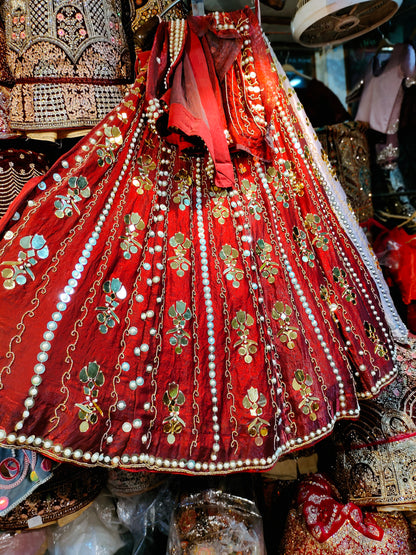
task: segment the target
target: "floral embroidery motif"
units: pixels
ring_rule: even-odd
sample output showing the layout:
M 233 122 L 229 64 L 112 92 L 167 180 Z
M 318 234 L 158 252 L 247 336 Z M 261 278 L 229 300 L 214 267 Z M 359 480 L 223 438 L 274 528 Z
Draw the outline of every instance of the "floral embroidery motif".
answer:
M 14 43 L 19 45 L 20 48 L 26 38 L 26 19 L 25 15 L 23 11 L 20 7 L 15 7 L 17 8 L 13 11 L 12 26 L 12 30 L 11 37 Z
M 247 206 L 249 212 L 256 220 L 260 220 L 262 211 L 261 207 L 257 201 L 256 198 L 257 187 L 255 183 L 250 181 L 244 178 L 241 183 L 241 188 L 243 193 L 246 197 L 248 201 Z
M 299 248 L 301 256 L 303 262 L 308 263 L 309 267 L 314 267 L 315 254 L 314 254 L 313 250 L 309 249 L 308 250 L 307 237 L 306 233 L 302 230 L 295 226 L 292 232 L 293 238 Z
M 244 361 L 247 363 L 251 363 L 253 359 L 252 355 L 257 352 L 257 342 L 249 338 L 249 330 L 246 328 L 253 326 L 254 322 L 254 318 L 249 314 L 241 310 L 237 312 L 236 317 L 232 321 L 232 328 L 237 330 L 237 334 L 240 338 L 234 345 L 234 347 L 239 347 L 238 352 L 241 356 L 244 356 Z
M 285 304 L 281 301 L 277 301 L 274 306 L 272 310 L 272 317 L 276 320 L 278 325 L 280 329 L 277 334 L 277 336 L 283 344 L 284 343 L 289 349 L 293 349 L 295 346 L 294 340 L 297 338 L 297 334 L 298 328 L 290 325 L 289 319 L 293 311 L 292 308 Z
M 260 271 L 262 276 L 267 279 L 269 283 L 274 283 L 275 277 L 279 272 L 277 263 L 271 259 L 272 245 L 267 243 L 262 239 L 258 239 L 256 246 L 256 252 L 259 256 L 262 263 L 260 267 Z
M 132 100 L 130 99 L 125 99 L 127 100 L 123 100 L 122 104 L 134 112 L 135 106 Z M 134 88 L 133 88 L 129 91 L 133 94 L 137 94 L 137 96 L 140 92 L 140 88 L 138 87 Z
M 67 44 L 72 51 L 76 52 L 82 42 L 89 38 L 83 14 L 73 6 L 64 6 L 57 11 L 56 20 L 56 24 L 57 34 L 60 39 Z
M 252 387 L 247 390 L 247 394 L 243 399 L 242 403 L 244 407 L 250 411 L 251 416 L 256 417 L 248 426 L 248 432 L 250 436 L 255 438 L 255 444 L 260 447 L 263 443 L 263 438 L 268 435 L 268 431 L 267 427 L 271 424 L 266 420 L 260 418 L 263 413 L 263 409 L 267 403 L 266 397 L 261 392 L 260 394 L 257 388 Z
M 169 244 L 173 247 L 175 252 L 175 256 L 169 257 L 170 265 L 172 269 L 177 270 L 177 276 L 182 277 L 189 268 L 191 263 L 185 256 L 186 252 L 192 245 L 191 241 L 187 238 L 185 239 L 184 233 L 178 232 L 170 239 Z
M 23 250 L 19 251 L 17 261 L 7 261 L 1 262 L 1 265 L 8 265 L 12 268 L 6 268 L 2 270 L 2 277 L 5 278 L 3 285 L 5 289 L 13 289 L 16 284 L 21 285 L 25 284 L 28 276 L 34 281 L 35 276 L 31 268 L 37 264 L 38 260 L 43 260 L 47 258 L 49 254 L 49 249 L 43 236 L 35 234 L 35 235 L 26 236 L 21 239 L 19 243 Z
M 235 266 L 237 266 L 238 251 L 234 248 L 227 244 L 222 247 L 222 248 L 219 254 L 220 258 L 225 261 L 226 267 L 223 273 L 225 274 L 227 280 L 232 281 L 233 287 L 238 288 L 240 284 L 239 281 L 243 279 L 244 275 L 243 271 Z
M 376 329 L 371 323 L 365 321 L 364 324 L 366 334 L 370 341 L 375 344 L 375 348 L 374 352 L 379 356 L 389 361 L 389 354 L 387 349 L 380 339 L 377 334 Z
M 320 295 L 321 299 L 325 301 L 329 307 L 331 316 L 336 323 L 340 322 L 339 321 L 337 317 L 336 311 L 337 311 L 339 307 L 337 303 L 334 301 L 333 297 L 335 296 L 333 291 L 330 290 L 328 286 L 321 285 L 320 288 Z
M 96 145 L 101 148 L 97 149 L 98 160 L 98 164 L 101 168 L 105 163 L 110 164 L 115 161 L 115 157 L 114 150 L 123 143 L 123 138 L 119 128 L 115 126 L 108 126 L 104 128 L 105 140 L 104 144 Z
M 346 272 L 338 267 L 334 267 L 332 271 L 333 276 L 334 280 L 343 290 L 342 295 L 347 302 L 351 302 L 354 306 L 357 303 L 356 294 L 353 290 L 348 284 Z
M 127 296 L 126 289 L 118 278 L 114 278 L 110 281 L 106 281 L 103 285 L 103 289 L 106 294 L 105 299 L 105 306 L 100 306 L 95 309 L 100 312 L 97 316 L 98 323 L 100 321 L 99 331 L 105 335 L 109 329 L 114 328 L 116 324 L 120 323 L 120 320 L 114 310 L 121 304 L 115 300 L 116 298 L 122 300 Z
M 288 177 L 289 179 L 291 189 L 294 194 L 298 196 L 303 196 L 304 192 L 304 184 L 298 179 L 293 171 L 289 171 Z
M 169 385 L 163 396 L 163 402 L 169 411 L 169 416 L 165 417 L 163 421 L 163 431 L 168 434 L 167 439 L 168 443 L 172 445 L 175 441 L 175 434 L 179 434 L 187 424 L 179 417 L 180 408 L 185 402 L 185 397 L 182 391 L 180 391 L 178 384 L 171 382 Z
M 269 183 L 273 183 L 274 187 L 276 188 L 276 192 L 275 197 L 277 202 L 282 202 L 284 208 L 289 208 L 289 203 L 290 197 L 285 188 L 285 184 L 281 180 L 282 176 L 280 172 L 273 167 L 268 167 L 266 174 L 266 178 Z M 288 162 L 286 163 L 289 164 L 289 169 L 291 164 Z
M 142 246 L 137 240 L 138 232 L 145 228 L 145 224 L 143 220 L 138 213 L 133 213 L 125 216 L 124 219 L 126 226 L 124 235 L 120 237 L 122 241 L 120 246 L 123 251 L 125 251 L 122 256 L 126 259 L 130 259 L 132 254 L 137 253 Z
M 321 249 L 324 251 L 328 250 L 329 239 L 326 232 L 323 232 L 320 223 L 320 218 L 318 215 L 309 213 L 305 219 L 305 227 L 314 237 L 312 242 L 316 247 Z
M 175 175 L 173 180 L 177 182 L 177 188 L 172 195 L 172 199 L 174 203 L 179 205 L 179 209 L 182 211 L 189 207 L 191 201 L 190 197 L 188 193 L 189 189 L 192 184 L 192 180 L 190 176 L 186 170 L 182 169 Z
M 105 380 L 104 375 L 96 361 L 94 361 L 83 367 L 80 373 L 79 378 L 83 385 L 83 389 L 85 396 L 85 402 L 81 404 L 76 404 L 75 406 L 80 409 L 78 415 L 81 421 L 79 428 L 81 432 L 88 432 L 90 425 L 96 424 L 98 420 L 98 413 L 103 417 L 103 413 L 97 403 L 97 400 L 99 392 L 99 388 L 103 386 Z
M 149 177 L 149 173 L 156 169 L 156 164 L 149 155 L 145 155 L 138 158 L 139 170 L 139 175 L 133 178 L 132 182 L 136 189 L 137 194 L 143 195 L 145 190 L 147 191 L 152 189 L 153 184 Z
M 246 197 L 249 201 L 253 196 L 255 196 L 257 190 L 257 186 L 255 182 L 251 182 L 247 179 L 243 179 L 241 182 L 241 188 L 242 192 Z
M 226 202 L 227 192 L 216 187 L 213 187 L 209 194 L 212 198 L 214 205 L 212 212 L 214 216 L 220 224 L 224 224 L 226 219 L 230 214 L 229 208 L 223 204 Z
M 299 369 L 295 371 L 295 376 L 293 380 L 292 385 L 295 391 L 299 391 L 302 397 L 302 400 L 297 407 L 302 410 L 303 414 L 308 415 L 311 421 L 315 421 L 317 417 L 316 413 L 319 408 L 319 398 L 312 395 L 311 385 L 313 384 L 313 380 L 309 374 L 305 374 L 303 370 Z
M 128 123 L 128 117 L 126 112 L 119 112 L 118 111 L 117 116 L 123 124 L 127 125 Z
M 180 300 L 170 307 L 168 313 L 173 320 L 174 327 L 166 332 L 168 334 L 173 334 L 169 341 L 171 345 L 175 346 L 175 354 L 182 354 L 182 347 L 187 346 L 190 338 L 190 334 L 184 330 L 187 321 L 192 318 L 192 313 L 190 309 L 186 307 L 186 303 L 184 301 Z
M 73 211 L 75 210 L 79 216 L 80 211 L 77 205 L 78 202 L 91 196 L 91 191 L 88 185 L 87 179 L 83 176 L 77 177 L 72 176 L 68 180 L 69 187 L 66 196 L 62 195 L 57 195 L 54 204 L 56 209 L 55 214 L 58 218 L 69 217 L 73 215 Z

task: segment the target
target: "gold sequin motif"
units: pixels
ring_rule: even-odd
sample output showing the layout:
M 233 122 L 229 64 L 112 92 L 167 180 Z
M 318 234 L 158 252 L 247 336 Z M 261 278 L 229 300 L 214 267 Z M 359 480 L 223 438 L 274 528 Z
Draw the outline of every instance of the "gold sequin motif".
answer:
M 248 426 L 248 432 L 250 436 L 255 438 L 255 442 L 257 446 L 261 446 L 263 443 L 263 438 L 268 435 L 268 427 L 270 424 L 267 420 L 260 418 L 263 413 L 263 409 L 267 403 L 266 397 L 261 392 L 260 394 L 257 388 L 252 387 L 247 391 L 247 395 L 243 399 L 242 403 L 244 407 L 250 411 L 250 415 L 255 417 Z
M 285 304 L 281 301 L 277 301 L 274 306 L 272 310 L 272 317 L 276 320 L 279 327 L 280 328 L 277 334 L 277 336 L 282 343 L 286 345 L 289 349 L 293 349 L 295 346 L 294 340 L 297 338 L 297 334 L 298 328 L 290 324 L 290 317 L 292 313 L 292 308 Z
M 163 396 L 163 402 L 169 411 L 169 416 L 165 417 L 163 421 L 163 431 L 168 434 L 167 437 L 168 444 L 173 444 L 175 441 L 175 435 L 180 433 L 186 425 L 184 421 L 179 417 L 180 408 L 185 402 L 185 397 L 182 391 L 180 391 L 178 384 L 171 382 L 169 385 Z
M 85 396 L 85 403 L 77 403 L 75 406 L 80 409 L 78 415 L 81 421 L 79 428 L 81 432 L 88 432 L 90 425 L 96 424 L 98 420 L 98 414 L 103 416 L 103 413 L 97 403 L 97 399 L 99 394 L 99 389 L 105 383 L 104 375 L 96 361 L 94 361 L 83 367 L 80 373 L 79 378 L 83 385 L 83 389 Z
M 317 417 L 316 413 L 319 408 L 319 398 L 312 395 L 311 385 L 314 383 L 309 373 L 305 375 L 304 370 L 298 369 L 295 372 L 295 376 L 292 382 L 292 386 L 295 391 L 299 391 L 302 397 L 302 400 L 297 407 L 302 410 L 303 414 L 308 415 L 311 421 L 315 421 Z
M 241 310 L 237 312 L 236 317 L 232 321 L 232 327 L 236 330 L 239 340 L 234 343 L 234 347 L 238 349 L 238 353 L 243 356 L 246 363 L 251 363 L 253 359 L 252 355 L 257 352 L 257 342 L 249 338 L 249 327 L 253 326 L 254 322 L 254 318 L 249 314 Z

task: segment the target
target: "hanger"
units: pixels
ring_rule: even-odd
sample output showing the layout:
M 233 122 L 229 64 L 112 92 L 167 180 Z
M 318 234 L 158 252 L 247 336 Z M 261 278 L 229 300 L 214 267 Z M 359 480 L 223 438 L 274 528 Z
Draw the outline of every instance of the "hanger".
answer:
M 378 31 L 381 36 L 381 38 L 378 44 L 376 49 L 375 56 L 381 52 L 384 51 L 389 51 L 393 50 L 394 44 L 386 38 L 382 31 L 378 27 Z
M 364 85 L 364 81 L 363 79 L 358 82 L 346 96 L 346 102 L 347 104 L 351 104 L 358 101 L 360 98 L 363 91 Z
M 285 63 L 283 66 L 283 71 L 284 69 L 285 73 L 293 73 L 304 79 L 310 80 L 313 78 L 309 76 L 308 76 L 297 70 L 296 70 L 292 64 Z

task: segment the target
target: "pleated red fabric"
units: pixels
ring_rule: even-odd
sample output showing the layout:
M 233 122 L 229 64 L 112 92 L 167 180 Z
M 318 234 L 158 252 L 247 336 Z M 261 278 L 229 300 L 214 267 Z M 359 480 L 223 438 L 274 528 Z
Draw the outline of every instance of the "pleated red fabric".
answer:
M 0 407 L 1 444 L 33 448 L 57 459 L 81 464 L 187 473 L 220 473 L 270 468 L 281 455 L 314 443 L 330 433 L 337 419 L 358 417 L 358 399 L 371 397 L 395 377 L 394 348 L 372 277 L 331 209 L 320 170 L 320 161 L 312 159 L 294 110 L 284 90 L 254 14 L 249 9 L 160 24 L 152 52 L 138 54 L 137 79 L 126 99 L 42 178 L 30 181 L 2 221 L 0 303 Z M 16 210 L 22 215 L 18 221 L 12 220 Z

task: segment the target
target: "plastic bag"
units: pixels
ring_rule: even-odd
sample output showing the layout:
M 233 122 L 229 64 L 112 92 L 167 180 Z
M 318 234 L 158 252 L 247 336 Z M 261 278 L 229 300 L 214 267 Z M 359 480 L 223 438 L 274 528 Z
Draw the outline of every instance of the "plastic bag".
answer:
M 45 528 L 40 530 L 14 534 L 6 532 L 4 533 L 0 533 L 0 555 L 38 555 L 46 542 L 47 536 Z
M 73 521 L 62 527 L 54 526 L 49 529 L 48 555 L 113 555 L 126 544 L 121 537 L 123 530 L 117 517 L 113 500 L 111 496 L 105 493 L 101 493 L 92 504 Z
M 167 554 L 172 555 L 193 555 L 199 553 L 206 555 L 231 555 L 235 553 L 242 555 L 266 555 L 263 536 L 262 521 L 259 511 L 254 503 L 246 499 L 211 489 L 197 494 L 191 495 L 178 504 L 173 516 L 169 537 Z
M 170 487 L 170 483 L 167 482 L 162 485 L 132 496 L 118 498 L 116 503 L 117 513 L 121 523 L 129 530 L 134 539 L 134 548 L 131 555 L 146 555 L 160 553 L 165 551 L 172 511 L 175 505 L 175 500 L 176 496 Z

